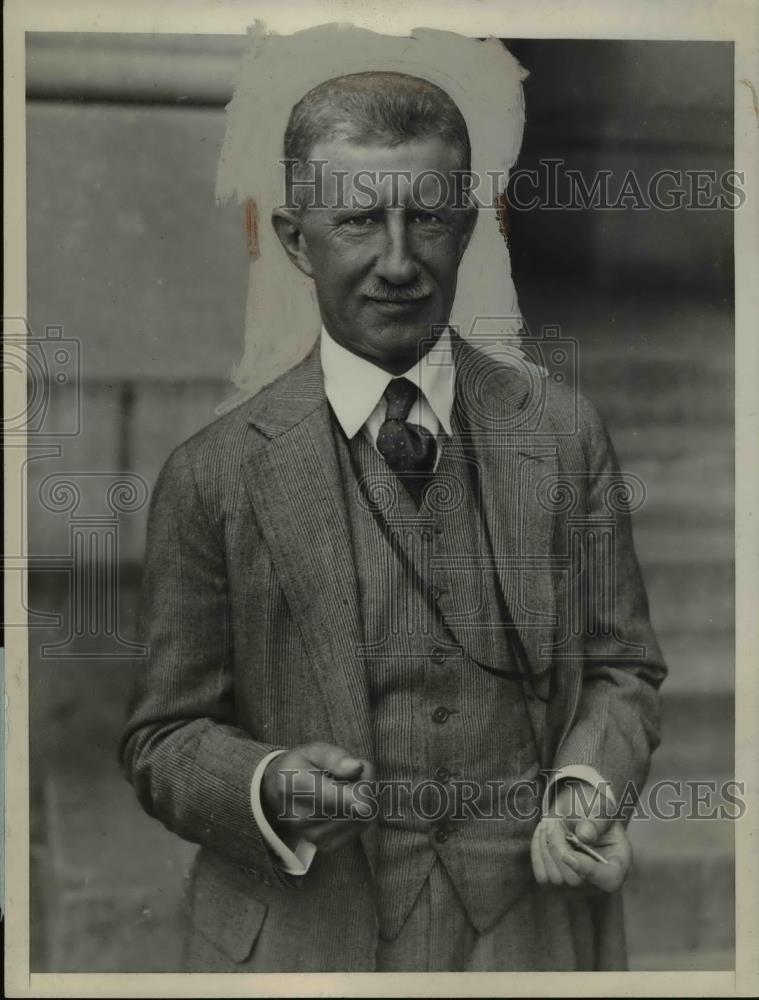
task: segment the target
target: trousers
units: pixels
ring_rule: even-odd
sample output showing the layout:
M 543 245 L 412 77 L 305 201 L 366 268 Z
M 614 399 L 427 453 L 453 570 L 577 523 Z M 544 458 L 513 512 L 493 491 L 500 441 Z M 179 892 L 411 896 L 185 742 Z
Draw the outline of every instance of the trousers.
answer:
M 593 915 L 587 898 L 549 887 L 532 886 L 484 933 L 478 934 L 468 917 L 454 886 L 441 861 L 437 859 L 410 913 L 397 937 L 390 941 L 380 939 L 376 957 L 377 972 L 510 971 L 570 971 L 593 970 L 595 965 L 590 924 Z M 551 928 L 550 940 L 546 928 Z

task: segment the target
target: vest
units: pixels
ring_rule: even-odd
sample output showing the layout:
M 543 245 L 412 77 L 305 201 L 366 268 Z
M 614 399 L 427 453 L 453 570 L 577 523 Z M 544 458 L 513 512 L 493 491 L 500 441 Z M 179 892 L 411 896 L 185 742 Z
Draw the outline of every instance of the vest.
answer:
M 521 684 L 489 673 L 482 665 L 513 671 L 517 665 L 503 622 L 478 477 L 472 475 L 472 457 L 462 446 L 462 420 L 454 411 L 453 436 L 444 442 L 438 465 L 420 509 L 362 432 L 348 442 L 334 420 L 336 445 L 343 483 L 356 571 L 364 645 L 356 651 L 364 665 L 369 692 L 380 803 L 377 893 L 380 935 L 388 941 L 397 936 L 437 857 L 444 865 L 476 930 L 483 932 L 493 925 L 533 881 L 529 852 L 539 806 L 537 787 L 538 755 Z M 393 550 L 389 535 L 417 571 L 416 580 Z M 385 531 L 372 512 L 369 496 L 382 511 Z M 428 584 L 426 597 L 420 579 Z

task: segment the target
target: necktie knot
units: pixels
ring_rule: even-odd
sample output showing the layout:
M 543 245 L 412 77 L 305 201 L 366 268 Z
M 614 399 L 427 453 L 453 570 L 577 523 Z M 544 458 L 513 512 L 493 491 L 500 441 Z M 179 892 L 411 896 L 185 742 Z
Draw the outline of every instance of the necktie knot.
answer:
M 389 383 L 384 394 L 387 406 L 386 417 L 379 430 L 376 442 L 379 451 L 390 468 L 401 477 L 403 482 L 419 505 L 423 491 L 433 472 L 437 453 L 436 439 L 425 426 L 409 423 L 407 419 L 413 405 L 419 396 L 419 389 L 406 378 L 396 378 Z
M 419 390 L 411 381 L 405 378 L 395 378 L 388 383 L 384 395 L 387 405 L 386 420 L 406 420 L 414 403 L 417 398 Z

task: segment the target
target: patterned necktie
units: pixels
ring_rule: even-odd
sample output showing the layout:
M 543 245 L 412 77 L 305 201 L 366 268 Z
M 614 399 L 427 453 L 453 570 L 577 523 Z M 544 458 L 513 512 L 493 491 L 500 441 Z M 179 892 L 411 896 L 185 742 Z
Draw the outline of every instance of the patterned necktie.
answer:
M 408 415 L 419 394 L 418 388 L 406 378 L 396 378 L 389 383 L 384 394 L 387 405 L 386 417 L 379 430 L 376 443 L 379 451 L 388 465 L 399 477 L 419 505 L 426 485 L 434 470 L 437 448 L 435 437 L 423 426 L 407 422 Z

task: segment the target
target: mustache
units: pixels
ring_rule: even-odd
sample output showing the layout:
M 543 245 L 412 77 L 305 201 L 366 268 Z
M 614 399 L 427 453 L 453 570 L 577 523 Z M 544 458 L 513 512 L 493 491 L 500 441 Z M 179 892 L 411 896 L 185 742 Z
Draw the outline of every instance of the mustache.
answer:
M 376 300 L 393 303 L 411 302 L 428 297 L 431 293 L 431 289 L 423 282 L 416 282 L 412 284 L 401 286 L 387 284 L 370 286 L 363 291 L 364 296 Z

